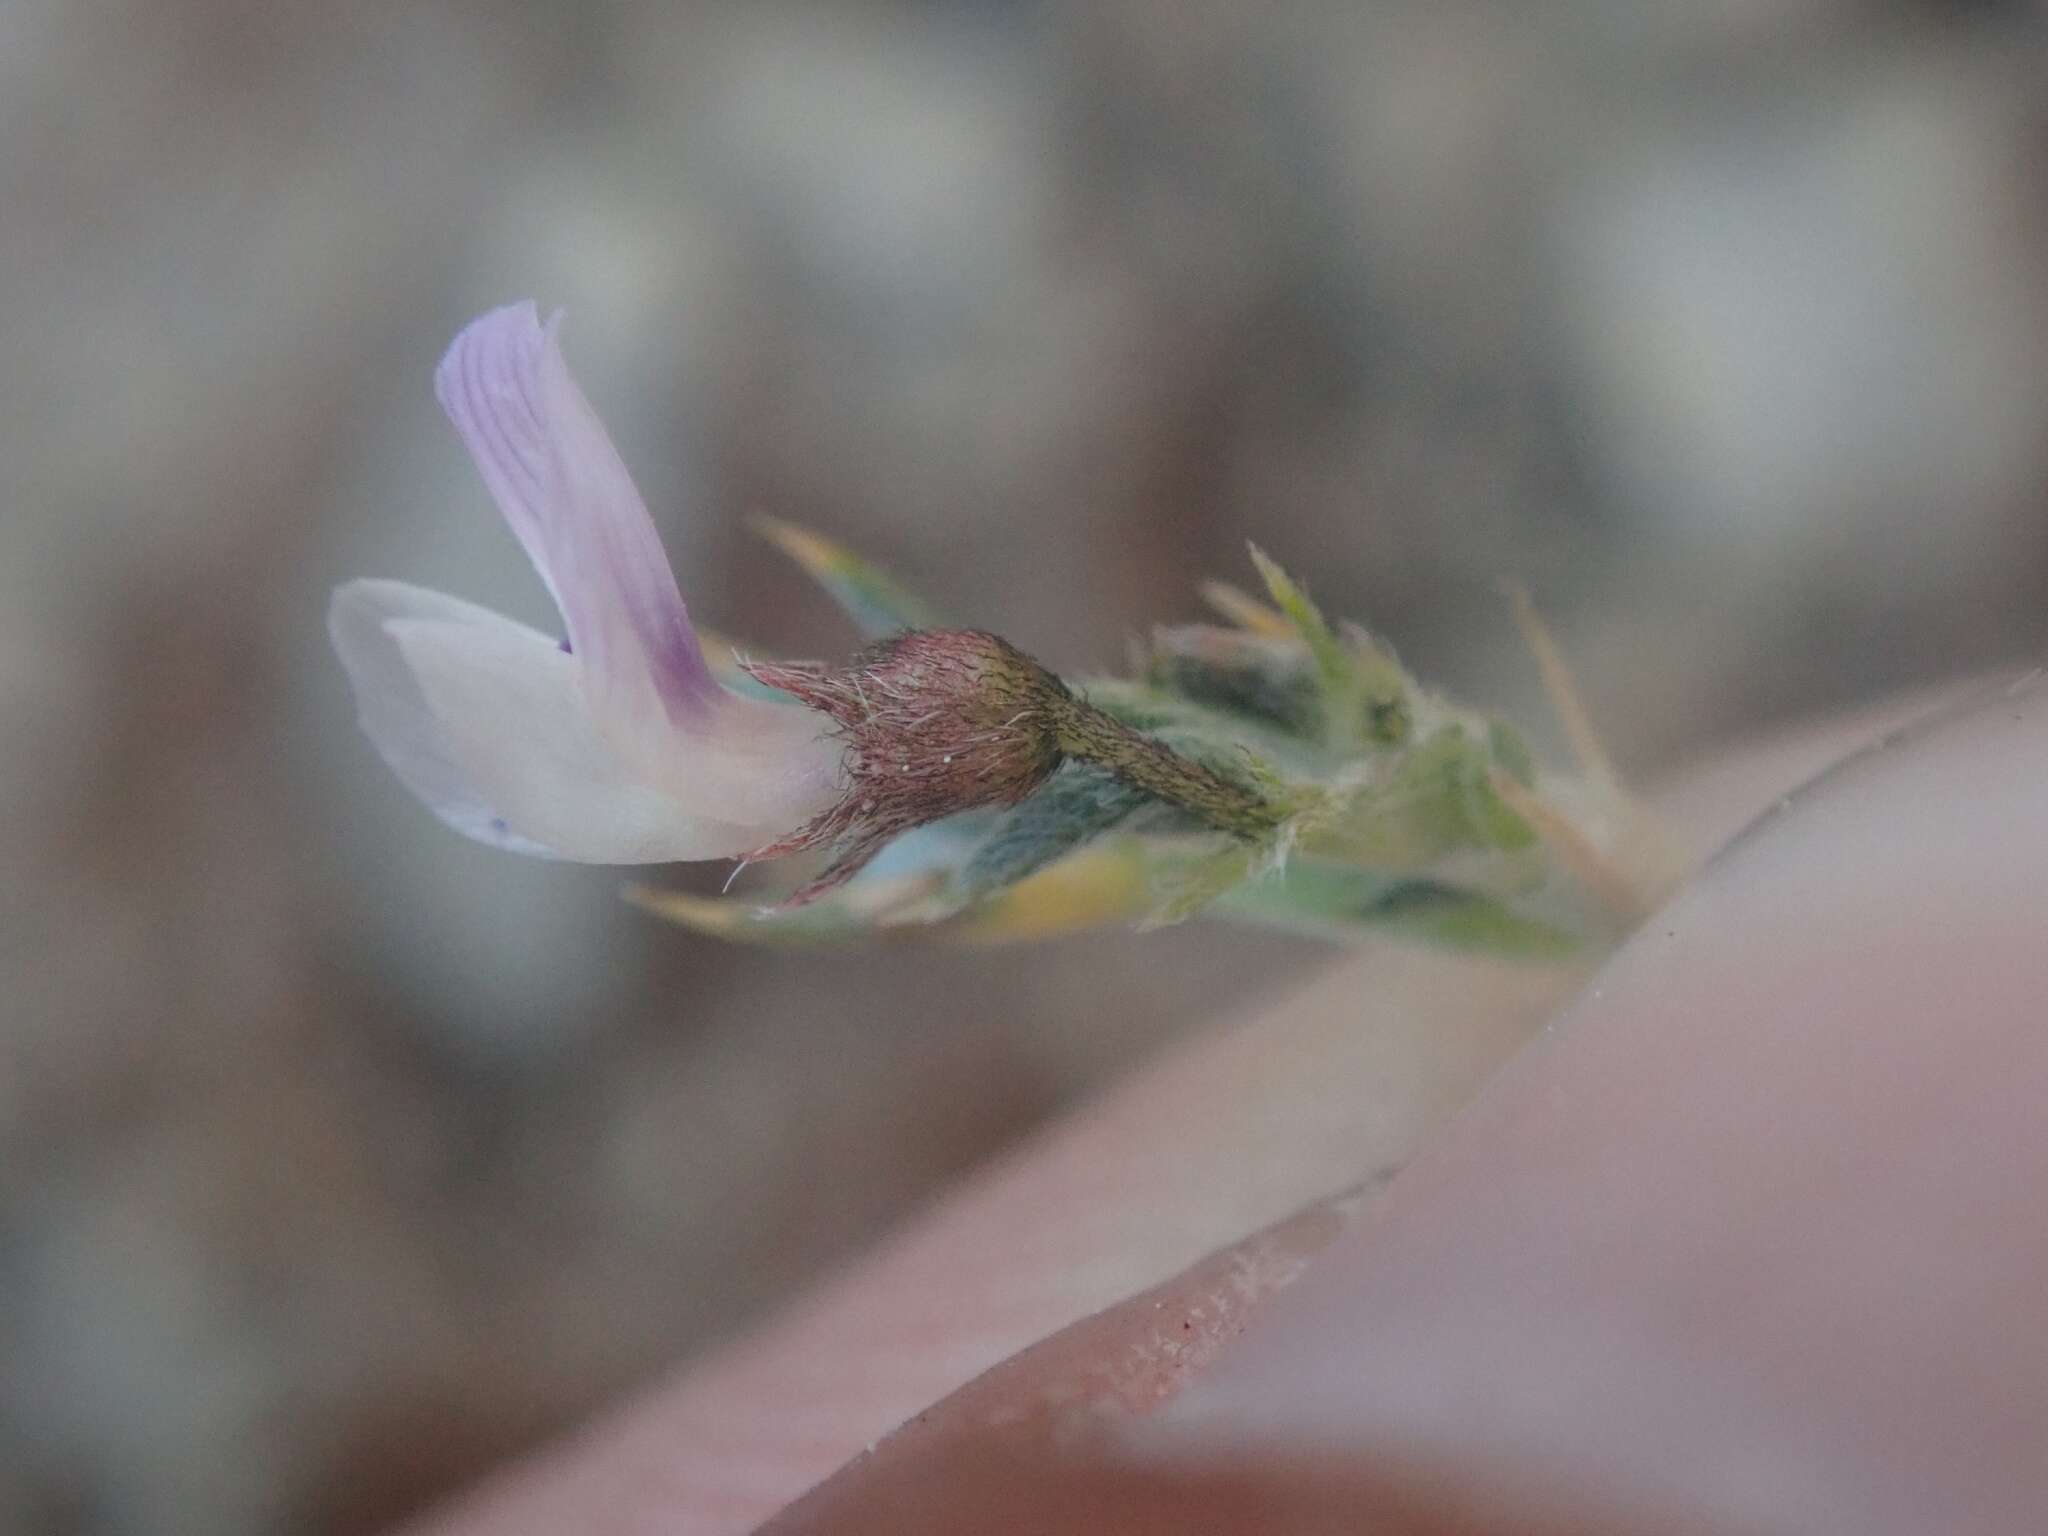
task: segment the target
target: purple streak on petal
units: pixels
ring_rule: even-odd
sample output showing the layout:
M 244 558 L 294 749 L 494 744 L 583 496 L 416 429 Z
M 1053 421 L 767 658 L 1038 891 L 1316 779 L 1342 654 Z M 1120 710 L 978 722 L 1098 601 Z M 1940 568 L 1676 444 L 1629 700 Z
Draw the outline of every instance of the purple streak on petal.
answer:
M 648 683 L 673 724 L 699 719 L 721 692 L 707 667 L 656 531 L 622 461 L 564 362 L 555 338 L 559 314 L 544 329 L 529 301 L 492 311 L 473 322 L 455 339 L 436 373 L 436 394 L 475 459 L 488 488 L 561 609 L 568 633 L 563 647 L 583 659 L 599 692 L 630 700 Z

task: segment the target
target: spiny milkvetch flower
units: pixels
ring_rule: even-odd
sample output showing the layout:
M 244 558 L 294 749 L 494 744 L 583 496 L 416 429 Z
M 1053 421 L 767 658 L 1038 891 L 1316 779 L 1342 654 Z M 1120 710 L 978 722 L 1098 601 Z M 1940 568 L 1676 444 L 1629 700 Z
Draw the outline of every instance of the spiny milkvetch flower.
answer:
M 455 598 L 395 581 L 354 581 L 336 590 L 329 623 L 369 737 L 402 781 L 451 827 L 500 848 L 591 863 L 628 864 L 825 852 L 825 871 L 775 908 L 734 923 L 728 904 L 642 893 L 654 908 L 713 930 L 828 939 L 904 922 L 951 923 L 968 933 L 1050 932 L 1074 915 L 1166 922 L 1205 908 L 1313 932 L 1401 931 L 1464 947 L 1551 954 L 1644 911 L 1641 871 L 1611 858 L 1600 805 L 1612 778 L 1589 753 L 1593 818 L 1575 817 L 1508 727 L 1424 691 L 1368 631 L 1329 622 L 1283 569 L 1252 551 L 1272 605 L 1220 586 L 1206 593 L 1232 627 L 1160 630 L 1134 677 L 1066 681 L 993 633 L 944 626 L 899 583 L 824 539 L 778 525 L 767 530 L 832 592 L 872 641 L 845 664 L 748 661 L 752 692 L 728 688 L 707 661 L 643 501 L 564 360 L 553 321 L 525 303 L 486 313 L 458 335 L 435 375 L 438 397 L 562 614 L 562 640 Z M 893 873 L 839 892 L 885 845 L 900 851 Z M 949 827 L 917 842 L 901 835 L 944 819 Z
M 842 751 L 823 717 L 798 704 L 744 696 L 722 686 L 710 670 L 645 505 L 609 437 L 569 371 L 558 342 L 559 313 L 543 327 L 531 302 L 484 314 L 457 336 L 435 374 L 436 392 L 498 506 L 553 597 L 567 633 L 562 641 L 458 598 L 393 580 L 357 580 L 336 589 L 329 612 L 330 634 L 353 685 L 363 727 L 391 769 L 443 822 L 480 841 L 521 852 L 583 862 L 626 864 L 745 856 L 829 810 L 843 794 Z
M 1127 729 L 1073 696 L 1057 677 L 995 636 L 972 630 L 928 629 L 894 635 L 843 666 L 752 663 L 752 675 L 791 701 L 742 695 L 721 685 L 708 666 L 645 506 L 596 415 L 570 375 L 557 340 L 559 315 L 543 328 L 530 302 L 489 312 L 460 333 L 436 372 L 437 395 L 561 612 L 567 634 L 562 642 L 462 600 L 395 581 L 353 581 L 335 592 L 329 629 L 354 685 L 363 726 L 392 769 L 442 820 L 473 838 L 518 851 L 604 864 L 773 856 L 822 847 L 834 854 L 826 873 L 790 898 L 800 905 L 848 879 L 896 834 L 964 810 L 1017 804 L 1070 756 L 1101 761 L 1119 776 L 1235 830 L 1268 830 L 1277 822 L 1248 792 Z

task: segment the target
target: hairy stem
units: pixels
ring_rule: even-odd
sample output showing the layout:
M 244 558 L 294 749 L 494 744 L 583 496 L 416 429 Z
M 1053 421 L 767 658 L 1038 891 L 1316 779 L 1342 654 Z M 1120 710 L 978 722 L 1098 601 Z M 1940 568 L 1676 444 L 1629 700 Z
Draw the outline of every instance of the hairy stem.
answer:
M 1055 741 L 1063 755 L 1098 766 L 1122 782 L 1183 809 L 1212 826 L 1252 840 L 1268 835 L 1286 819 L 1287 809 L 1123 723 L 1085 700 L 1067 697 L 1052 710 Z

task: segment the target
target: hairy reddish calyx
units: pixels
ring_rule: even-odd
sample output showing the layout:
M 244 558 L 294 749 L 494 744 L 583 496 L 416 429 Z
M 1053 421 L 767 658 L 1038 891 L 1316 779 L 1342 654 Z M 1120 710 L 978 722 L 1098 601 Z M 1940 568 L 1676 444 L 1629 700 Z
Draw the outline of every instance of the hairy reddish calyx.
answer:
M 975 630 L 917 630 L 895 635 L 861 651 L 842 669 L 811 663 L 746 662 L 750 675 L 830 717 L 845 745 L 846 791 L 838 802 L 801 829 L 749 856 L 760 859 L 828 846 L 835 856 L 821 875 L 787 899 L 798 906 L 848 880 L 894 836 L 966 809 L 1012 806 L 1033 793 L 1067 757 L 1095 763 L 1125 782 L 1180 806 L 1222 830 L 1249 837 L 1270 833 L 1286 816 L 1281 808 L 1074 696 L 1057 676 L 998 636 Z

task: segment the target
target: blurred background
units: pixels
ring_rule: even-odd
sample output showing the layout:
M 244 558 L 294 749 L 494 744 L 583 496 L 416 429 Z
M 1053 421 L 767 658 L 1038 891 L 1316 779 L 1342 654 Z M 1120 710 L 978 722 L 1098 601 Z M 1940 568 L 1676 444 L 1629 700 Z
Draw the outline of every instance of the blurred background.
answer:
M 622 906 L 617 873 L 522 861 L 463 843 L 414 805 L 364 743 L 322 627 L 327 590 L 350 575 L 401 575 L 549 624 L 547 601 L 431 399 L 431 366 L 467 317 L 514 296 L 569 307 L 568 351 L 649 498 L 697 618 L 782 653 L 837 655 L 851 633 L 741 519 L 766 510 L 852 542 L 945 605 L 1067 669 L 1114 666 L 1146 625 L 1196 616 L 1190 585 L 1258 540 L 1442 687 L 1541 720 L 1495 577 L 1520 575 L 1552 616 L 1625 763 L 1649 777 L 1775 718 L 2048 648 L 2048 25 L 2032 5 L 1871 0 L 1381 0 L 1279 7 L 1208 0 L 777 4 L 276 5 L 245 0 L 0 0 L 0 1529 L 32 1533 L 369 1532 L 754 1318 L 1092 1084 L 1319 965 L 1311 946 L 1205 928 L 1009 951 L 793 955 L 717 948 Z

